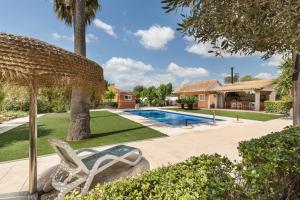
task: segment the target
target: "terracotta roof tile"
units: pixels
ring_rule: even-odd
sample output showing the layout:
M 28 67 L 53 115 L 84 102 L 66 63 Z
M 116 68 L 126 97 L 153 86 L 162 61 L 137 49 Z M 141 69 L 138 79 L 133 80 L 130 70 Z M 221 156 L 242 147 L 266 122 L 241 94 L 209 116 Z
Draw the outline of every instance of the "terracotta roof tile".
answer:
M 227 84 L 217 88 L 213 89 L 213 91 L 237 91 L 248 90 L 252 90 L 267 89 L 273 89 L 274 87 L 274 80 L 254 80 L 255 81 L 236 82 L 238 83 L 231 84 Z
M 175 93 L 180 93 L 197 92 L 204 92 L 209 91 L 221 85 L 218 80 L 207 80 L 209 81 L 205 81 L 195 82 L 187 83 L 179 87 L 175 90 Z

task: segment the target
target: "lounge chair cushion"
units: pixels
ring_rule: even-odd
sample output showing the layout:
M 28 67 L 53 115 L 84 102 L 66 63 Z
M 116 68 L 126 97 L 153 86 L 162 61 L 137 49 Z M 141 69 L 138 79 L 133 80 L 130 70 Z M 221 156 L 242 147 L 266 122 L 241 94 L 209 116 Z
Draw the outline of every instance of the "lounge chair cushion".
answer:
M 118 145 L 100 152 L 84 158 L 83 157 L 82 161 L 86 166 L 89 170 L 91 170 L 98 159 L 106 155 L 113 155 L 119 157 L 121 157 L 130 152 L 134 150 L 136 150 L 136 148 L 124 145 Z M 107 164 L 113 160 L 104 160 L 99 167 L 101 167 Z

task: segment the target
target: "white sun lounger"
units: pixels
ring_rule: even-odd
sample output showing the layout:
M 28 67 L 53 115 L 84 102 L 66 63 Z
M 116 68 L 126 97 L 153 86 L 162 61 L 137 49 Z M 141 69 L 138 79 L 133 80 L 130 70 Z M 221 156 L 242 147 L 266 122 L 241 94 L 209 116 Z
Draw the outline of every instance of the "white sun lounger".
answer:
M 142 156 L 140 149 L 124 145 L 118 145 L 103 151 L 99 151 L 91 149 L 82 149 L 75 151 L 65 142 L 55 139 L 50 139 L 49 142 L 54 149 L 61 158 L 61 162 L 55 173 L 52 178 L 52 185 L 55 189 L 59 191 L 58 199 L 62 199 L 66 194 L 82 184 L 85 183 L 81 191 L 82 194 L 86 194 L 94 178 L 94 176 L 111 166 L 118 162 L 122 162 L 132 166 L 134 166 L 141 160 Z M 133 154 L 137 154 L 137 157 L 135 161 L 131 161 L 125 158 Z M 87 152 L 91 154 L 83 156 L 79 156 L 79 153 Z

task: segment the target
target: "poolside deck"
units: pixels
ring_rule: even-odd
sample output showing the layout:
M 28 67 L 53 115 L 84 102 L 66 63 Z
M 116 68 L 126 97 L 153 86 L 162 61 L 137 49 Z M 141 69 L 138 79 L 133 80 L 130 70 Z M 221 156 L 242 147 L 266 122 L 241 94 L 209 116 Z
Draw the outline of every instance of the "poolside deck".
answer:
M 216 129 L 221 129 L 225 127 L 232 126 L 240 126 L 249 125 L 254 123 L 254 124 L 258 121 L 248 120 L 244 120 L 246 119 L 241 120 L 237 123 L 236 119 L 227 117 L 218 116 L 215 118 L 225 120 L 223 121 L 218 121 L 215 125 L 211 124 L 197 124 L 185 126 L 186 125 L 180 126 L 173 126 L 163 123 L 158 122 L 147 118 L 132 114 L 125 112 L 121 110 L 110 110 L 110 111 L 120 115 L 128 119 L 141 124 L 145 126 L 151 127 L 151 128 L 169 136 L 179 135 L 183 134 L 192 133 L 197 133 L 209 130 Z M 146 109 L 154 110 L 158 110 L 175 113 L 187 115 L 198 116 L 210 118 L 212 118 L 212 115 L 201 114 L 197 113 L 188 113 L 186 112 L 166 110 L 154 107 L 153 108 L 151 107 Z
M 213 127 L 204 130 L 192 129 L 182 129 L 188 131 L 183 134 L 174 134 L 169 137 L 154 139 L 149 139 L 141 141 L 125 143 L 127 144 L 141 149 L 145 158 L 149 161 L 151 169 L 170 163 L 174 163 L 182 161 L 192 156 L 198 155 L 202 153 L 206 153 L 210 154 L 217 153 L 228 156 L 232 160 L 239 160 L 238 152 L 236 148 L 240 141 L 258 137 L 268 134 L 273 131 L 280 131 L 285 127 L 292 124 L 292 120 L 281 119 L 278 119 L 265 122 L 251 121 L 251 123 L 237 123 L 239 124 L 225 126 L 221 128 L 217 127 Z M 27 190 L 28 186 L 28 159 L 24 159 L 16 161 L 0 163 L 0 193 L 23 191 Z M 49 168 L 59 163 L 59 159 L 57 155 L 53 154 L 52 155 L 44 156 L 38 158 L 38 173 L 39 175 Z M 107 147 L 95 148 L 100 149 L 108 148 Z

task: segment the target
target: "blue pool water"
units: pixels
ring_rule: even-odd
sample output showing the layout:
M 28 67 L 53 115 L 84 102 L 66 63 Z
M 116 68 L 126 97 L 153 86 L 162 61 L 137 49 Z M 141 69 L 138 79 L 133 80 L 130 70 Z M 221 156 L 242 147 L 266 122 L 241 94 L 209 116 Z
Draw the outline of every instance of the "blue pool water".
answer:
M 199 124 L 206 124 L 210 122 L 213 122 L 213 118 L 196 116 L 184 114 L 170 112 L 157 110 L 127 110 L 129 111 L 125 111 L 125 112 L 140 116 L 159 122 L 174 126 L 179 126 L 186 125 L 186 121 L 188 125 Z M 216 121 L 225 121 L 220 119 L 216 119 Z

